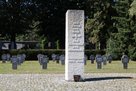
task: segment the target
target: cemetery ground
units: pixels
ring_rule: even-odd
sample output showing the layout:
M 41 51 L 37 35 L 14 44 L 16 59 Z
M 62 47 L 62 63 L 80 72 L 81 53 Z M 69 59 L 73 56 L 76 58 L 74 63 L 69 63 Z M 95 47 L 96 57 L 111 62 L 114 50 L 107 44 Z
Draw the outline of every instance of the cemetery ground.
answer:
M 85 64 L 85 81 L 83 82 L 68 82 L 64 80 L 65 78 L 64 71 L 65 73 L 65 66 L 60 64 L 58 64 L 55 62 L 50 61 L 48 64 L 48 65 L 47 69 L 42 69 L 38 62 L 39 61 L 25 61 L 20 67 L 19 65 L 17 70 L 13 70 L 10 62 L 2 63 L 0 60 L 0 91 L 136 91 L 136 62 L 134 61 L 130 61 L 128 67 L 128 69 L 123 69 L 121 61 L 112 61 L 112 63 L 111 64 L 107 63 L 107 65 L 103 65 L 102 69 L 97 69 L 96 67 L 96 63 L 93 64 L 92 65 L 88 59 L 87 64 L 86 66 Z

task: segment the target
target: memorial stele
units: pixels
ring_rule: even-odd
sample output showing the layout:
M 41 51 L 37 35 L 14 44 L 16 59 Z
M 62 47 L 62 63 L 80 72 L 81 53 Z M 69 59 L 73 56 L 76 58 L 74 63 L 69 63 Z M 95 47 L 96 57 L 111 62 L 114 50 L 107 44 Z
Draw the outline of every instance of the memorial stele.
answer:
M 65 44 L 65 63 L 66 61 L 65 66 L 65 80 L 68 81 L 72 81 L 74 80 L 73 76 L 76 75 L 80 75 L 81 78 L 84 78 L 84 10 L 67 10 L 66 15 L 66 27 Z

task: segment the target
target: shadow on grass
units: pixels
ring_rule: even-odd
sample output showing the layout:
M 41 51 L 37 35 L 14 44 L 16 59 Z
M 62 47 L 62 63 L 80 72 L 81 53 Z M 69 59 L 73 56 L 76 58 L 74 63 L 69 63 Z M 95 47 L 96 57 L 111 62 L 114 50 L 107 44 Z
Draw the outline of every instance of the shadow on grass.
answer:
M 86 78 L 84 79 L 85 83 L 87 81 L 95 81 L 108 80 L 121 79 L 133 79 L 133 77 L 101 77 L 97 78 Z

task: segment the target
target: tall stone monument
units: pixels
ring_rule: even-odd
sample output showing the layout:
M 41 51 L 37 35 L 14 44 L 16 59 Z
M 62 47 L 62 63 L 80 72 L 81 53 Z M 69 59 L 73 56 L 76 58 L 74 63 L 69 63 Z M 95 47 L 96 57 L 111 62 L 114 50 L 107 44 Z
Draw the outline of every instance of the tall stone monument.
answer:
M 65 66 L 65 80 L 69 81 L 73 81 L 74 80 L 74 76 L 77 75 L 78 75 L 82 78 L 83 78 L 84 72 L 84 11 L 82 10 L 68 10 L 66 13 L 66 31 L 65 40 L 66 38 L 65 43 L 65 63 L 66 61 Z

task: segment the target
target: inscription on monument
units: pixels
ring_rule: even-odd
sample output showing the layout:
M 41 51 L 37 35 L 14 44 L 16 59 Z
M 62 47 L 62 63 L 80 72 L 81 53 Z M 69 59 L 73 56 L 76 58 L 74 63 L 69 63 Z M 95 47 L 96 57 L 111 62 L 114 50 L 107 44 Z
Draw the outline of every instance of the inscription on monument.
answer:
M 78 49 L 78 52 L 84 51 L 83 50 L 82 46 L 84 46 L 82 42 L 83 40 L 83 33 L 81 31 L 83 28 L 81 18 L 83 18 L 80 13 L 76 13 L 80 15 L 78 17 L 77 15 L 72 13 L 71 16 L 74 15 L 73 20 L 70 20 L 71 26 L 71 30 L 70 28 L 72 41 L 69 43 L 69 48 L 70 46 L 69 51 L 73 50 L 77 51 Z M 76 18 L 77 16 L 78 18 L 79 19 Z

